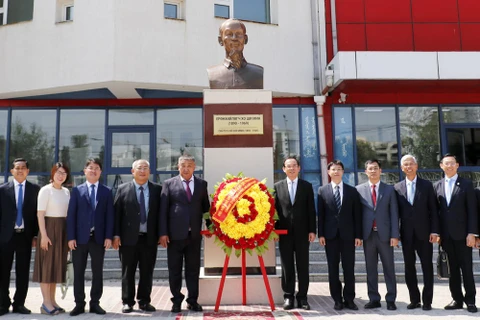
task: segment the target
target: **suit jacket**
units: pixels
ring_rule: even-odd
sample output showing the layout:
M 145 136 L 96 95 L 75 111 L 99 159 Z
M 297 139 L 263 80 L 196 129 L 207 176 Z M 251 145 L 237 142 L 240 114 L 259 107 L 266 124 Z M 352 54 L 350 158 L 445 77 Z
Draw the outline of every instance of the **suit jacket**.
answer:
M 373 221 L 376 220 L 377 231 L 380 239 L 386 241 L 392 238 L 399 238 L 399 221 L 398 212 L 397 197 L 393 186 L 381 182 L 377 194 L 376 207 L 373 204 L 371 188 L 368 182 L 366 182 L 356 187 L 359 193 L 362 206 L 363 222 L 363 234 L 364 240 L 368 239 L 372 231 Z
M 97 244 L 103 244 L 105 239 L 113 239 L 114 225 L 114 216 L 113 197 L 110 188 L 104 185 L 99 183 L 96 197 L 97 203 L 93 214 L 90 202 L 89 192 L 87 184 L 83 183 L 78 186 L 73 188 L 70 195 L 70 199 L 67 216 L 67 241 L 76 240 L 77 244 L 87 244 L 90 238 L 90 215 L 94 214 L 95 240 Z
M 191 235 L 192 239 L 197 239 L 201 238 L 200 232 L 202 227 L 203 214 L 209 211 L 210 207 L 210 203 L 207 188 L 207 182 L 197 177 L 194 177 L 194 189 L 191 202 L 188 201 L 187 195 L 180 175 L 165 181 L 162 186 L 160 206 L 160 236 L 168 235 L 170 240 L 182 240 L 187 239 L 189 230 L 191 228 Z
M 362 239 L 362 213 L 359 195 L 355 188 L 343 182 L 343 200 L 340 212 L 338 212 L 335 201 L 334 192 L 330 183 L 319 188 L 317 201 L 318 215 L 318 237 L 324 237 L 328 239 L 334 239 L 339 231 L 340 238 L 344 240 Z
M 413 205 L 409 203 L 407 195 L 407 189 L 406 180 L 402 180 L 394 186 L 397 196 L 400 219 L 400 230 L 401 238 L 411 240 L 415 237 L 420 240 L 428 240 L 431 233 L 440 234 L 439 225 L 439 219 L 436 199 L 434 190 L 432 185 L 429 181 L 422 179 L 417 176 Z
M 140 224 L 140 206 L 137 198 L 134 181 L 130 181 L 119 186 L 114 200 L 115 216 L 115 222 L 114 235 L 120 237 L 122 245 L 135 245 L 138 240 Z M 160 233 L 160 206 L 161 186 L 152 182 L 148 182 L 149 196 L 148 210 L 147 225 L 147 242 L 153 245 L 157 244 Z
M 288 230 L 288 234 L 294 235 L 297 238 L 304 238 L 308 239 L 308 233 L 316 233 L 316 229 L 317 227 L 313 188 L 312 184 L 299 178 L 294 203 L 292 206 L 288 189 L 287 179 L 278 182 L 274 185 L 275 193 L 275 206 L 278 213 L 279 220 L 276 223 L 276 229 L 284 229 Z
M 0 187 L 0 244 L 8 243 L 13 236 L 17 213 L 17 207 L 15 195 L 15 190 L 14 181 L 3 183 Z M 27 238 L 31 239 L 38 234 L 37 205 L 38 194 L 40 187 L 25 180 L 25 186 L 23 202 L 23 209 L 22 213 L 24 222 L 24 231 Z
M 462 177 L 458 177 L 454 187 L 449 205 L 448 206 L 445 196 L 445 179 L 435 182 L 434 187 L 439 207 L 441 238 L 447 239 L 451 237 L 454 240 L 465 240 L 467 234 L 478 234 L 478 215 L 476 203 L 475 192 L 471 181 Z

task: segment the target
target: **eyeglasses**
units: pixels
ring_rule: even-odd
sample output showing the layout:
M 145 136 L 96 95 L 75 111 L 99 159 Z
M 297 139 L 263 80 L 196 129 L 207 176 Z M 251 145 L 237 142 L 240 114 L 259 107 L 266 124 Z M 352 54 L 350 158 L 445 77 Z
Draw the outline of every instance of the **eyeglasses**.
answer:
M 456 162 L 448 161 L 450 162 L 443 162 L 443 165 L 446 166 L 454 166 L 458 163 Z
M 86 168 L 87 170 L 92 171 L 101 171 L 100 167 L 94 167 L 90 166 Z
M 62 171 L 56 171 L 56 174 L 63 176 L 66 176 L 68 174 L 66 172 Z
M 147 167 L 136 167 L 135 170 L 140 171 L 147 171 L 151 168 Z

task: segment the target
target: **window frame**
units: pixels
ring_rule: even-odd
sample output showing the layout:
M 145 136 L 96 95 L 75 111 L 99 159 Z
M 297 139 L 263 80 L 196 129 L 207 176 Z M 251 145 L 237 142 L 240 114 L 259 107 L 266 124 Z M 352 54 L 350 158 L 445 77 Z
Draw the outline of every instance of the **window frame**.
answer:
M 264 24 L 278 24 L 278 15 L 276 14 L 278 6 L 278 0 L 262 0 L 264 1 L 268 1 L 268 16 L 266 21 L 259 21 L 255 20 L 241 19 L 235 16 L 234 7 L 234 2 L 243 0 L 215 0 L 214 5 L 229 6 L 229 18 L 238 19 L 238 20 Z M 215 16 L 215 9 L 214 12 L 214 17 L 222 19 L 228 19 L 223 17 Z
M 3 19 L 1 24 L 0 25 L 7 25 L 8 13 L 8 4 L 9 0 L 4 0 L 3 5 L 4 6 L 0 7 L 0 14 L 3 14 Z
M 184 0 L 165 0 L 164 3 L 164 13 L 163 15 L 164 19 L 177 20 L 185 20 L 185 5 Z M 166 17 L 165 14 L 165 5 L 168 5 L 166 4 L 176 6 L 177 8 L 177 13 L 175 18 L 171 17 Z
M 68 19 L 68 14 L 67 14 L 69 9 L 72 8 L 73 10 L 74 6 L 74 3 L 72 2 L 71 4 L 67 4 L 63 5 L 62 16 L 62 21 L 66 22 L 75 20 L 74 19 L 74 13 L 70 15 L 72 16 L 71 19 Z

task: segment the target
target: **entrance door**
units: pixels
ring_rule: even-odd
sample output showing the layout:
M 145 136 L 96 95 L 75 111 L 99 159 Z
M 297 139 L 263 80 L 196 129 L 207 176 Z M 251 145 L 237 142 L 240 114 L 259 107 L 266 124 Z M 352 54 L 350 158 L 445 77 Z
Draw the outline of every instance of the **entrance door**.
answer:
M 107 172 L 107 185 L 112 187 L 114 195 L 119 185 L 132 180 L 131 168 L 134 161 L 140 159 L 145 159 L 149 161 L 151 168 L 155 168 L 154 159 L 154 132 L 153 128 L 138 129 L 136 128 L 110 128 L 108 131 L 108 149 L 106 153 L 106 162 L 104 170 Z M 149 179 L 153 180 L 153 174 Z
M 461 167 L 470 166 L 480 166 L 480 127 L 466 127 L 460 128 L 446 128 L 446 134 L 447 152 L 454 154 Z

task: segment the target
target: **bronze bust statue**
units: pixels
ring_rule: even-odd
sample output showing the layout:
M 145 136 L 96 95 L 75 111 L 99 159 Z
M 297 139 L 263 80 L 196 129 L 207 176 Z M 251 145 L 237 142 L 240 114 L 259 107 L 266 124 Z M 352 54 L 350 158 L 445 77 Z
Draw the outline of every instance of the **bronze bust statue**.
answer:
M 263 89 L 263 67 L 253 64 L 247 62 L 243 55 L 243 50 L 248 41 L 248 37 L 246 33 L 246 27 L 241 21 L 234 19 L 228 19 L 220 26 L 219 31 L 218 41 L 220 45 L 225 47 L 225 59 L 223 64 L 211 67 L 207 69 L 210 87 L 212 89 Z

